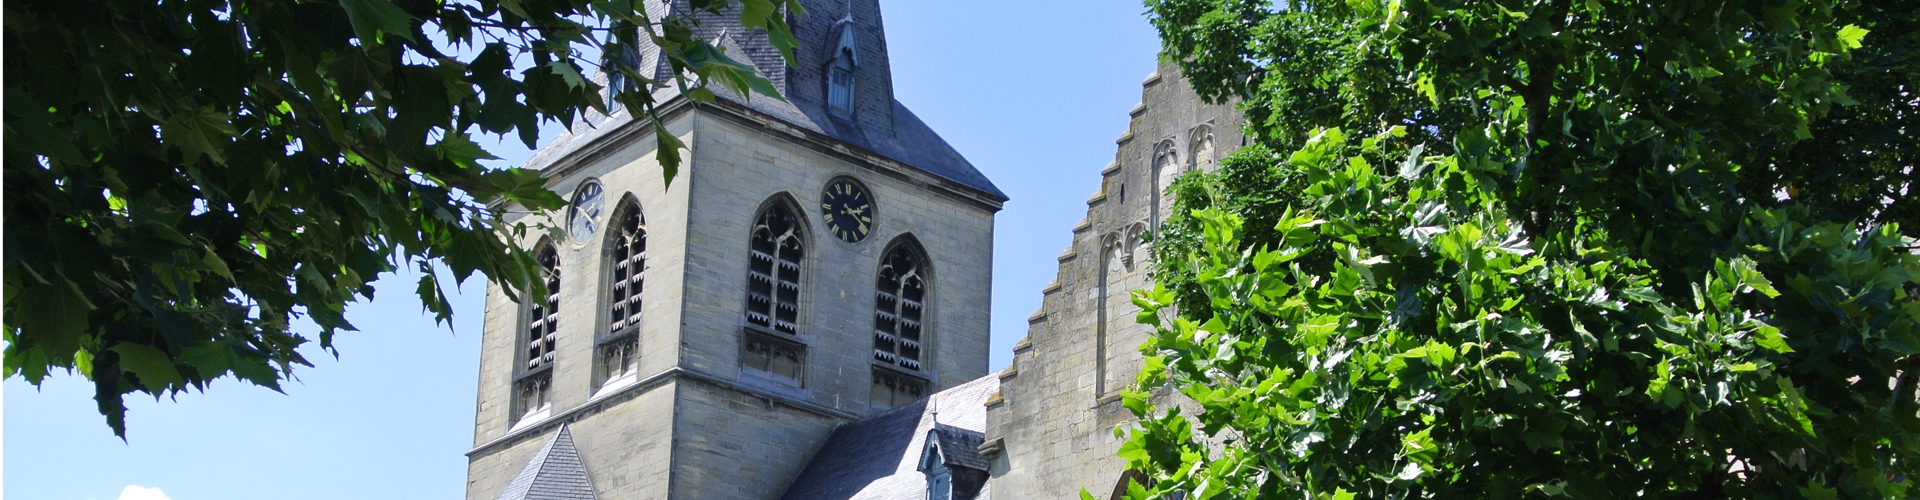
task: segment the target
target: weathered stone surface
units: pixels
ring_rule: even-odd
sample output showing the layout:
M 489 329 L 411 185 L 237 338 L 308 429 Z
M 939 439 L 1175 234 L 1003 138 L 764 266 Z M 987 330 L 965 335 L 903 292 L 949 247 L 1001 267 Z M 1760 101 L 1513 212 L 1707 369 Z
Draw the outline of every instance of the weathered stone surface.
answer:
M 664 109 L 667 130 L 692 148 L 671 186 L 660 177 L 652 132 L 623 116 L 595 116 L 536 155 L 529 167 L 542 169 L 560 193 L 597 180 L 607 201 L 602 228 L 625 198 L 637 203 L 647 222 L 647 253 L 636 376 L 604 385 L 595 372 L 596 344 L 608 331 L 609 228 L 582 242 L 555 241 L 561 269 L 559 320 L 549 410 L 529 415 L 514 406 L 514 378 L 526 361 L 528 309 L 489 287 L 468 488 L 468 500 L 493 500 L 562 424 L 568 425 L 597 499 L 780 498 L 838 427 L 872 414 L 874 290 L 879 259 L 893 244 L 910 238 L 924 249 L 930 268 L 922 357 L 929 393 L 966 384 L 967 402 L 985 413 L 954 411 L 943 418 L 983 419 L 991 478 L 981 498 L 1075 498 L 1082 488 L 1105 497 L 1123 472 L 1112 430 L 1131 419 L 1116 397 L 1138 371 L 1147 327 L 1135 324 L 1129 291 L 1147 286 L 1148 254 L 1141 239 L 1165 217 L 1160 193 L 1175 174 L 1213 167 L 1213 159 L 1243 144 L 1233 106 L 1203 104 L 1167 65 L 1143 83 L 1143 98 L 1088 204 L 1087 217 L 1073 228 L 1073 244 L 1058 254 L 1059 275 L 1043 289 L 1043 306 L 1029 317 L 1029 333 L 1014 346 L 1014 364 L 995 374 L 986 373 L 994 217 L 1005 197 L 892 98 L 876 1 L 824 2 L 810 13 L 850 11 L 796 24 L 796 36 L 826 36 L 847 13 L 861 22 L 861 92 L 853 117 L 819 116 L 818 63 L 774 73 L 793 102 L 746 101 L 730 96 L 696 107 L 674 97 Z M 799 217 L 806 242 L 797 341 L 805 345 L 804 376 L 797 384 L 742 366 L 749 235 L 760 210 L 774 203 L 789 203 Z M 831 237 L 817 219 L 820 193 L 829 180 L 854 177 L 875 196 L 876 221 L 869 237 L 851 245 Z M 860 488 L 862 498 L 916 498 L 910 470 L 901 468 L 883 485 Z M 499 207 L 531 228 L 522 243 L 532 249 L 559 220 Z M 715 34 L 759 63 L 764 48 L 736 35 Z
M 987 448 L 993 451 L 992 496 L 1004 499 L 1076 498 L 1082 489 L 1103 497 L 1112 491 L 1125 463 L 1114 455 L 1121 441 L 1113 437 L 1113 428 L 1131 421 L 1131 414 L 1119 405 L 1118 392 L 1131 384 L 1143 361 L 1137 348 L 1152 330 L 1133 321 L 1139 309 L 1130 302 L 1130 291 L 1151 286 L 1147 279 L 1148 254 L 1138 237 L 1157 226 L 1167 208 L 1159 193 L 1176 174 L 1194 170 L 1212 170 L 1217 158 L 1243 145 L 1240 114 L 1232 105 L 1205 105 L 1169 64 L 1143 82 L 1143 102 L 1132 110 L 1130 129 L 1117 140 L 1116 160 L 1101 170 L 1102 186 L 1088 201 L 1088 216 L 1073 229 L 1073 245 L 1061 253 L 1058 277 L 1044 289 L 1043 307 L 1031 316 L 1028 336 L 1016 345 L 1011 378 L 1003 375 L 1000 399 L 989 401 Z
M 880 259 L 892 245 L 912 239 L 924 251 L 929 271 L 920 360 L 928 394 L 987 375 L 993 222 L 1005 196 L 892 98 L 876 0 L 817 2 L 828 23 L 796 26 L 796 36 L 824 36 L 845 13 L 856 21 L 861 48 L 860 93 L 851 117 L 815 116 L 821 96 L 795 90 L 790 102 L 730 97 L 696 107 L 675 96 L 663 106 L 667 130 L 689 146 L 684 166 L 669 186 L 660 174 L 652 131 L 618 112 L 611 118 L 594 116 L 538 153 L 527 167 L 542 169 L 555 192 L 570 193 L 585 182 L 600 182 L 606 200 L 599 231 L 585 241 L 552 241 L 560 262 L 558 329 L 548 411 L 530 415 L 515 406 L 514 378 L 526 365 L 528 305 L 513 302 L 497 287 L 488 290 L 468 499 L 494 499 L 560 423 L 568 423 L 597 498 L 777 498 L 835 427 L 869 414 L 874 360 L 875 286 Z M 806 246 L 796 341 L 804 345 L 804 377 L 793 385 L 742 367 L 750 235 L 759 211 L 773 203 L 787 203 L 799 218 Z M 622 199 L 636 201 L 646 221 L 647 239 L 636 379 L 602 387 L 595 372 L 597 344 L 609 331 L 612 216 Z M 828 234 L 819 218 L 819 199 L 828 181 L 842 177 L 858 179 L 876 199 L 873 231 L 861 242 L 845 243 Z M 499 206 L 530 228 L 522 244 L 532 249 L 547 236 L 541 225 L 564 226 L 566 213 L 530 214 Z M 818 75 L 794 74 L 781 84 L 817 82 Z M 753 46 L 748 37 L 733 33 L 725 44 Z

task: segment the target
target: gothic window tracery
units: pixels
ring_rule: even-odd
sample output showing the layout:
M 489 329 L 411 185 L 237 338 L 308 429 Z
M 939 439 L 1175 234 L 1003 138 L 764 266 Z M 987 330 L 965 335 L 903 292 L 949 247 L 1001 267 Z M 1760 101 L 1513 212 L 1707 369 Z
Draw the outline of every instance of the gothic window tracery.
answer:
M 1127 269 L 1132 269 L 1139 263 L 1145 261 L 1144 256 L 1138 256 L 1139 250 L 1143 247 L 1144 236 L 1147 231 L 1145 223 L 1137 222 L 1125 228 L 1123 236 L 1119 238 L 1121 259 Z
M 797 220 L 790 209 L 782 203 L 767 208 L 756 221 L 751 238 L 749 276 L 746 319 L 749 324 L 790 335 L 797 335 L 801 264 L 804 257 L 805 247 Z
M 764 335 L 750 332 L 746 337 L 743 361 L 744 366 L 777 376 L 796 381 L 803 379 L 805 365 L 804 350 L 801 346 Z
M 924 397 L 927 391 L 926 382 L 918 379 L 876 367 L 872 372 L 870 406 L 875 411 L 892 408 L 914 402 Z
M 529 414 L 546 408 L 549 404 L 549 392 L 551 380 L 551 367 L 555 361 L 560 301 L 561 269 L 557 250 L 550 242 L 543 242 L 535 253 L 535 258 L 541 269 L 541 275 L 547 292 L 544 303 L 536 301 L 530 305 L 526 330 L 525 370 L 515 384 L 517 404 L 521 415 Z
M 926 271 L 923 259 L 910 240 L 894 246 L 881 261 L 876 284 L 874 356 L 876 360 L 916 371 L 922 370 L 921 360 L 923 349 L 923 319 L 927 289 Z
M 1207 172 L 1214 170 L 1215 165 L 1214 138 L 1210 126 L 1206 125 L 1201 125 L 1194 130 L 1190 157 L 1192 161 L 1192 170 Z
M 1178 158 L 1178 154 L 1173 141 L 1169 139 L 1156 145 L 1152 165 L 1153 186 L 1152 201 L 1152 219 L 1156 225 L 1162 219 L 1169 208 L 1170 198 L 1165 195 L 1165 190 L 1182 172 L 1182 168 Z
M 610 232 L 609 271 L 608 328 L 598 339 L 596 353 L 599 366 L 599 379 L 603 382 L 631 374 L 637 368 L 638 348 L 638 328 L 641 322 L 643 285 L 646 266 L 646 243 L 647 233 L 643 215 L 634 201 L 628 198 L 616 210 L 614 218 L 614 230 Z
M 1119 273 L 1130 269 L 1132 265 L 1132 257 L 1129 248 L 1126 232 L 1122 230 L 1109 233 L 1102 237 L 1101 244 L 1103 255 L 1102 261 L 1106 267 L 1106 271 L 1110 273 Z

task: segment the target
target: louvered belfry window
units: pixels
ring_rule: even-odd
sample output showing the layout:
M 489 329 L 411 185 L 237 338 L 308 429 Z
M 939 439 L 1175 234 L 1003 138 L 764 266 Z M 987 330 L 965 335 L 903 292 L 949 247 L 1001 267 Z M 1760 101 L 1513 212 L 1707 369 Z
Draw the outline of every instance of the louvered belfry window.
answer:
M 637 206 L 629 202 L 617 210 L 615 221 L 617 225 L 611 236 L 608 327 L 598 343 L 598 355 L 601 366 L 600 380 L 606 381 L 630 374 L 636 368 L 638 351 L 638 328 L 641 322 L 643 281 L 646 261 L 646 228 L 643 217 Z
M 618 334 L 639 325 L 641 318 L 641 295 L 646 256 L 646 228 L 639 210 L 629 207 L 622 210 L 617 233 L 613 236 L 611 288 L 610 298 L 609 334 Z
M 525 371 L 515 382 L 516 404 L 519 417 L 548 407 L 552 375 L 551 367 L 554 363 L 560 301 L 560 267 L 557 252 L 551 245 L 543 245 L 535 254 L 547 292 L 544 305 L 537 302 L 530 305 L 527 325 Z
M 916 371 L 921 369 L 923 330 L 922 320 L 926 290 L 926 284 L 923 263 L 917 253 L 905 245 L 898 245 L 883 259 L 878 275 L 876 295 L 874 359 Z
M 559 314 L 560 270 L 557 253 L 552 247 L 544 247 L 535 257 L 541 268 L 547 292 L 544 306 L 537 302 L 532 304 L 529 318 L 526 368 L 531 370 L 550 365 L 554 362 L 555 355 L 554 351 Z
M 805 253 L 799 226 L 791 211 L 783 205 L 777 205 L 766 210 L 755 223 L 750 246 L 750 261 L 746 319 L 751 324 L 789 335 L 797 335 L 798 309 L 801 263 Z

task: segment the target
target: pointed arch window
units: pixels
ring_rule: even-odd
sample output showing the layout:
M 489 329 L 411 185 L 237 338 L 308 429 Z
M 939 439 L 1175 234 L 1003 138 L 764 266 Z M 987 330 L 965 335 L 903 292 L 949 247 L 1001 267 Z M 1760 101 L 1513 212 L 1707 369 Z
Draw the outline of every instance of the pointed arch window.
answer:
M 645 277 L 647 233 L 643 215 L 636 202 L 628 198 L 615 210 L 615 230 L 610 232 L 608 325 L 607 330 L 597 338 L 598 377 L 602 383 L 632 374 L 637 367 L 639 327 L 641 323 L 643 282 Z
M 1153 180 L 1151 197 L 1152 203 L 1150 210 L 1153 225 L 1158 226 L 1170 209 L 1171 198 L 1166 197 L 1165 192 L 1169 185 L 1185 171 L 1179 161 L 1177 150 L 1171 139 L 1156 145 L 1153 158 L 1152 171 Z
M 922 370 L 923 340 L 925 340 L 923 319 L 927 292 L 927 276 L 924 259 L 913 243 L 909 241 L 894 246 L 882 259 L 877 278 L 875 308 L 874 359 L 914 371 Z
M 750 245 L 750 260 L 746 320 L 750 324 L 788 335 L 797 335 L 801 265 L 805 250 L 799 225 L 791 209 L 783 205 L 776 205 L 764 211 L 755 224 Z
M 530 304 L 525 338 L 524 367 L 515 383 L 515 403 L 518 419 L 546 409 L 550 406 L 551 368 L 556 360 L 557 331 L 560 305 L 561 267 L 557 250 L 550 242 L 543 242 L 534 253 L 546 290 L 545 301 Z
M 1215 170 L 1215 163 L 1214 138 L 1210 126 L 1202 125 L 1194 129 L 1190 142 L 1192 151 L 1189 156 L 1192 163 L 1190 170 L 1209 172 Z
M 799 339 L 798 319 L 802 264 L 806 247 L 803 230 L 788 204 L 778 203 L 765 209 L 756 220 L 750 240 L 750 256 L 745 318 L 748 327 L 743 338 L 741 362 L 744 369 L 771 376 L 777 381 L 798 385 L 804 376 L 806 346 Z

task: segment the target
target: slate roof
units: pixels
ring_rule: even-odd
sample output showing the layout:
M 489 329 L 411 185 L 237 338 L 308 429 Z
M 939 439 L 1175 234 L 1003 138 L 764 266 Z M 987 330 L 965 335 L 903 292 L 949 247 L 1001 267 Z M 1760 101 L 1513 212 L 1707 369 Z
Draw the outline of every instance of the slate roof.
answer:
M 563 424 L 499 496 L 498 500 L 597 500 L 594 493 L 567 426 Z
M 836 429 L 789 486 L 781 498 L 791 500 L 923 500 L 927 486 L 925 476 L 917 468 L 927 435 L 959 434 L 963 432 L 982 433 L 986 424 L 985 398 L 999 390 L 999 379 L 991 374 L 935 394 L 930 398 L 846 424 Z M 977 455 L 978 438 L 973 438 L 972 458 L 984 465 L 985 460 Z M 937 432 L 931 409 L 938 409 L 938 428 L 949 430 L 944 433 Z M 975 500 L 988 499 L 985 489 Z
M 963 156 L 900 102 L 890 99 L 892 131 L 879 128 L 870 120 L 854 120 L 829 112 L 824 102 L 799 98 L 791 89 L 821 85 L 815 73 L 791 70 L 764 34 L 740 28 L 736 18 L 703 16 L 701 36 L 715 42 L 738 60 L 755 65 L 760 73 L 789 91 L 790 101 L 758 96 L 741 97 L 715 85 L 712 89 L 718 97 L 807 130 L 823 134 L 929 173 L 978 190 L 1003 202 L 1008 197 L 982 174 Z M 542 148 L 525 164 L 526 168 L 545 169 L 567 153 L 580 149 L 634 118 L 623 109 L 610 117 L 590 115 Z M 639 66 L 653 68 L 652 77 L 658 81 L 671 76 L 665 58 L 659 57 L 659 50 L 650 46 L 642 48 Z M 664 103 L 680 94 L 670 86 L 656 93 L 655 102 Z M 861 90 L 891 96 L 891 89 Z M 815 44 L 827 45 L 828 40 L 804 40 Z M 884 82 L 864 82 L 860 85 L 878 86 Z M 598 76 L 595 80 L 604 84 L 605 76 Z M 875 58 L 862 56 L 863 61 Z
M 983 471 L 987 470 L 989 466 L 988 460 L 979 454 L 978 448 L 984 441 L 984 432 L 962 429 L 941 423 L 931 430 L 931 438 L 937 440 L 942 461 L 948 467 L 961 467 Z

